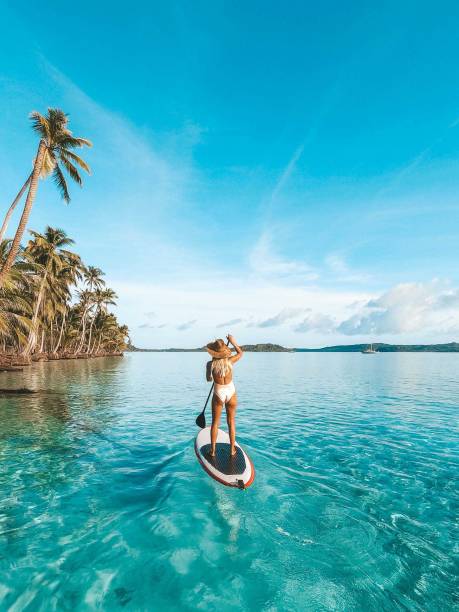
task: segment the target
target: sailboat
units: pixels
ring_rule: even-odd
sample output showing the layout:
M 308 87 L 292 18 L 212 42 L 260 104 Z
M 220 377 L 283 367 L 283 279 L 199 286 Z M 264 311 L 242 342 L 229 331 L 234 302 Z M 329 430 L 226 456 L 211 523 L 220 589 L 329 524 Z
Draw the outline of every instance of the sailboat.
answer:
M 375 354 L 378 352 L 374 349 L 373 348 L 373 344 L 371 344 L 361 351 L 364 354 Z

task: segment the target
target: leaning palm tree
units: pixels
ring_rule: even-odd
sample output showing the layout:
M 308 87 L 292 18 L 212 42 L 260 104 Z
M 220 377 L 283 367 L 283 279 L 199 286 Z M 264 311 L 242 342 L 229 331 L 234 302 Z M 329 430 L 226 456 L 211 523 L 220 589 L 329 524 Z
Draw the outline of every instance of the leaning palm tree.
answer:
M 44 234 L 31 231 L 33 238 L 29 243 L 24 252 L 36 269 L 36 276 L 33 312 L 30 331 L 27 344 L 23 352 L 27 357 L 35 347 L 38 335 L 40 313 L 43 309 L 43 304 L 47 305 L 48 313 L 44 312 L 45 316 L 49 313 L 51 302 L 46 296 L 56 291 L 57 284 L 56 279 L 64 266 L 68 266 L 69 262 L 75 266 L 80 261 L 78 256 L 64 248 L 74 243 L 63 230 L 47 227 Z
M 37 191 L 39 178 L 51 175 L 65 201 L 69 203 L 70 197 L 66 179 L 63 172 L 63 168 L 67 172 L 71 179 L 81 186 L 82 180 L 77 165 L 90 174 L 90 168 L 83 159 L 74 153 L 72 149 L 93 145 L 88 139 L 74 137 L 68 127 L 68 116 L 60 109 L 48 108 L 48 114 L 44 116 L 35 111 L 30 114 L 33 129 L 40 137 L 38 149 L 29 183 L 28 191 L 21 218 L 9 253 L 0 271 L 0 287 L 2 286 L 8 273 L 16 258 L 18 253 L 22 237 L 24 233 Z
M 27 188 L 29 184 L 31 179 L 32 173 L 31 172 L 23 185 L 10 206 L 6 214 L 2 225 L 0 229 L 0 243 L 3 241 L 10 219 L 17 205 L 21 199 Z

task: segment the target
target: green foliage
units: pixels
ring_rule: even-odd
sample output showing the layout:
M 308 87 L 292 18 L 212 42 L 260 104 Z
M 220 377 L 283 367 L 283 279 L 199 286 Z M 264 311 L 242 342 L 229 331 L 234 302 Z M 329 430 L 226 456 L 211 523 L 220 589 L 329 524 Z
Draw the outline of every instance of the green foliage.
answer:
M 109 312 L 109 307 L 115 305 L 116 295 L 114 291 L 106 287 L 103 278 L 103 272 L 98 268 L 84 265 L 79 255 L 67 249 L 75 242 L 61 229 L 47 227 L 43 234 L 30 230 L 31 239 L 18 255 L 0 292 L 0 346 L 3 351 L 31 354 L 44 352 L 56 355 L 82 353 L 91 355 L 124 350 L 128 336 L 128 327 L 119 325 L 114 314 Z M 9 249 L 9 241 L 5 240 L 0 245 L 0 264 L 4 261 Z M 36 117 L 36 125 L 46 133 L 47 125 L 43 126 L 40 117 Z M 52 118 L 57 124 L 60 119 L 58 115 Z
M 68 127 L 68 117 L 61 109 L 48 108 L 47 116 L 42 115 L 36 111 L 32 112 L 30 116 L 33 130 L 39 135 L 41 140 L 45 142 L 46 151 L 41 174 L 43 178 L 51 174 L 53 180 L 65 201 L 69 203 L 70 199 L 67 182 L 62 167 L 66 171 L 72 180 L 81 186 L 82 179 L 77 167 L 78 166 L 90 174 L 90 169 L 87 163 L 71 149 L 87 146 L 91 147 L 92 143 L 84 138 L 74 137 Z

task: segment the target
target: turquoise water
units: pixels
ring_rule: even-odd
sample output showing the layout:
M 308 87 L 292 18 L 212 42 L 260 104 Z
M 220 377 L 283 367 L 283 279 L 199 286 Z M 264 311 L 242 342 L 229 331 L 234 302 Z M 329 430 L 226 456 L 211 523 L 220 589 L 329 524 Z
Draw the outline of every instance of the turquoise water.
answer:
M 0 386 L 29 386 L 43 390 L 37 396 L 0 399 L 0 610 L 88 610 L 92 609 L 173 610 L 451 610 L 459 606 L 459 517 L 458 355 L 384 354 L 367 357 L 359 354 L 246 354 L 235 373 L 239 395 L 238 438 L 253 459 L 258 475 L 248 491 L 230 490 L 212 481 L 198 464 L 193 451 L 194 421 L 208 390 L 203 374 L 204 354 L 131 354 L 121 358 L 36 364 L 21 374 L 4 374 Z

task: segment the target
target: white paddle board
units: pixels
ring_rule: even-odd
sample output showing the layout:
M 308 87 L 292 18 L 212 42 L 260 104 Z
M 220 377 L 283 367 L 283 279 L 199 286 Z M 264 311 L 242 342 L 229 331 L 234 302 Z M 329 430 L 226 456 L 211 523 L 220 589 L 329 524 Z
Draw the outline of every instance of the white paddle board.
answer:
M 218 430 L 216 445 L 216 455 L 212 459 L 208 454 L 211 448 L 210 431 L 210 427 L 206 427 L 199 432 L 195 440 L 195 450 L 198 460 L 205 471 L 215 480 L 227 486 L 243 489 L 248 487 L 253 483 L 255 476 L 255 470 L 252 462 L 247 454 L 236 441 L 236 455 L 231 458 L 230 451 L 230 441 L 228 433 L 222 430 Z

